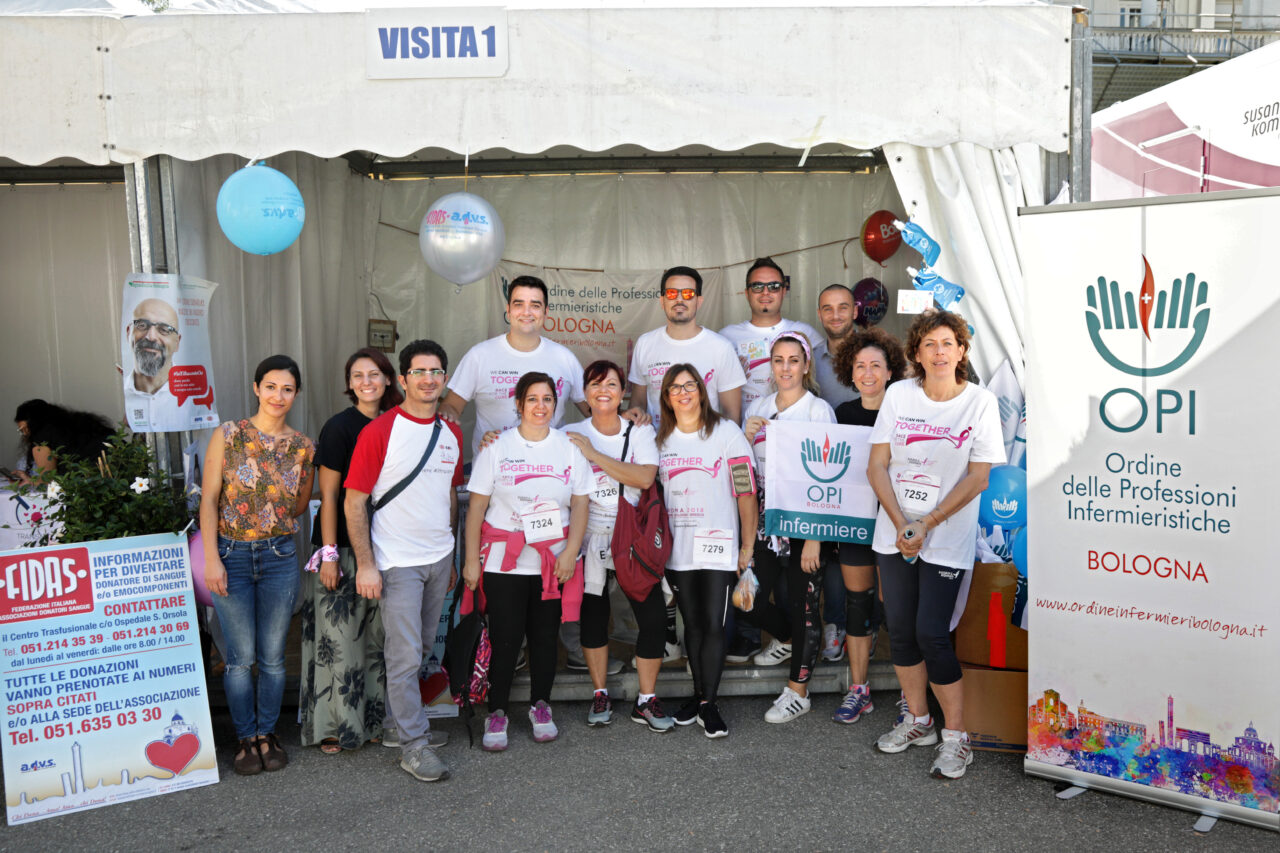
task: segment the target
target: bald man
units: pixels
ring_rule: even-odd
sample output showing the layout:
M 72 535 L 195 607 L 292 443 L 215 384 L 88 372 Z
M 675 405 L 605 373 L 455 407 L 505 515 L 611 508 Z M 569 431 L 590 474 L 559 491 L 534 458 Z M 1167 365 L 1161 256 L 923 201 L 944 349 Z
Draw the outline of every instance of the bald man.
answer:
M 190 398 L 185 399 L 181 407 L 167 385 L 174 355 L 178 351 L 181 341 L 179 318 L 174 307 L 163 299 L 149 298 L 140 301 L 133 313 L 133 318 L 126 330 L 134 357 L 134 369 L 124 378 L 124 390 L 126 415 L 130 425 L 135 431 L 164 431 L 190 429 L 189 418 L 194 407 Z

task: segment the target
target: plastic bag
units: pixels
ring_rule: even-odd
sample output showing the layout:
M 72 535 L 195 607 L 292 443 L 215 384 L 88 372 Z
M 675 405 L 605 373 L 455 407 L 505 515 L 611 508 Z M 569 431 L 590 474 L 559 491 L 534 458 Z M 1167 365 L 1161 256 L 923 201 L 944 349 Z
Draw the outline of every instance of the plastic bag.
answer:
M 756 594 L 759 584 L 753 570 L 749 567 L 741 574 L 732 596 L 734 606 L 744 611 L 749 611 L 753 609 Z

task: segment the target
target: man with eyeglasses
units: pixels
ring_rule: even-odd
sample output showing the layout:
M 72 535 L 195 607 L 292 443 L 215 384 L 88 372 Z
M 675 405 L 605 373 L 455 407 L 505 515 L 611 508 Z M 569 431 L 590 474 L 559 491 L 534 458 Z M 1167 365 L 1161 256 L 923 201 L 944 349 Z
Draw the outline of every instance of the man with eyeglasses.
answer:
M 506 311 L 510 332 L 484 341 L 474 346 L 463 356 L 449 384 L 442 408 L 447 417 L 460 419 L 468 401 L 474 398 L 476 418 L 472 444 L 473 455 L 478 454 L 486 434 L 515 426 L 518 421 L 514 398 L 515 389 L 520 377 L 530 371 L 544 372 L 556 380 L 557 402 L 551 425 L 558 428 L 563 419 L 565 401 L 571 399 L 584 416 L 589 414 L 582 385 L 582 365 L 567 347 L 541 336 L 548 303 L 547 287 L 541 279 L 530 275 L 522 275 L 512 280 L 507 290 Z
M 746 383 L 743 390 L 742 409 L 747 410 L 755 399 L 768 394 L 771 371 L 769 347 L 775 338 L 785 332 L 801 332 L 813 345 L 818 339 L 818 333 L 808 324 L 784 318 L 782 314 L 784 300 L 790 287 L 789 279 L 770 257 L 758 258 L 747 271 L 744 293 L 751 312 L 751 319 L 724 327 L 720 333 L 733 344 L 746 376 Z
M 384 745 L 401 747 L 401 768 L 422 782 L 448 779 L 448 767 L 433 751 L 448 741 L 444 733 L 431 731 L 419 689 L 419 673 L 425 653 L 434 644 L 444 600 L 452 580 L 457 504 L 456 487 L 462 483 L 462 432 L 456 423 L 439 417 L 439 399 L 447 383 L 447 355 L 439 343 L 417 339 L 402 350 L 399 357 L 399 381 L 406 397 L 401 404 L 378 417 L 360 432 L 348 471 L 344 504 L 348 533 L 357 564 L 356 591 L 367 599 L 381 599 L 387 698 Z M 377 509 L 370 523 L 368 506 L 371 497 Z
M 708 399 L 716 402 L 717 411 L 736 422 L 741 419 L 741 389 L 746 380 L 732 344 L 720 335 L 699 325 L 695 318 L 703 302 L 701 276 L 694 268 L 677 266 L 664 271 L 660 286 L 660 300 L 667 319 L 666 325 L 642 334 L 635 343 L 628 377 L 632 407 L 626 416 L 643 418 L 646 409 L 641 407 L 641 396 L 646 395 L 647 415 L 656 423 L 660 412 L 660 388 L 663 377 L 672 364 L 687 363 L 697 367 L 707 387 Z
M 147 298 L 137 304 L 128 330 L 134 359 L 134 368 L 124 381 L 124 397 L 130 424 L 137 430 L 188 429 L 187 420 L 195 405 L 189 396 L 180 405 L 167 384 L 174 356 L 180 345 L 179 318 L 173 306 L 160 298 Z

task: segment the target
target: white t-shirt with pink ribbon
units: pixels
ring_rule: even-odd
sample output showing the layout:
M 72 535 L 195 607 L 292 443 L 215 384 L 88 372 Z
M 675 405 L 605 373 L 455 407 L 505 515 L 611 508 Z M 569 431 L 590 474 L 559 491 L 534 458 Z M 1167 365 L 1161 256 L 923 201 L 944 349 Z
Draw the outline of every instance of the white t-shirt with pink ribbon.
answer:
M 707 439 L 702 438 L 701 432 L 685 433 L 675 428 L 659 449 L 659 473 L 672 532 L 673 549 L 668 568 L 675 571 L 709 567 L 736 572 L 738 550 L 740 545 L 738 505 L 733 492 L 730 461 L 745 460 L 751 465 L 752 451 L 740 427 L 722 418 Z M 695 557 L 695 540 L 708 537 L 710 531 L 727 531 L 732 561 L 725 565 L 701 564 Z

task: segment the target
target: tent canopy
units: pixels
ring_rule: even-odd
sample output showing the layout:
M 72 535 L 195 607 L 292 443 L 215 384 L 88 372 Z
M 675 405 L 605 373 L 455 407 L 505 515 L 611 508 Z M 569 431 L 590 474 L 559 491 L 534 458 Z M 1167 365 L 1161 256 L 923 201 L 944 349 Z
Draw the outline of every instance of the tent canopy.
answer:
M 507 9 L 508 58 L 505 75 L 485 78 L 369 79 L 366 75 L 366 14 L 359 12 L 316 14 L 170 14 L 129 17 L 42 15 L 5 17 L 0 32 L 0 68 L 7 83 L 0 95 L 0 155 L 33 166 L 66 156 L 91 164 L 130 163 L 161 153 L 195 162 L 224 152 L 257 158 L 294 150 L 327 157 L 361 149 L 399 158 L 430 145 L 462 153 L 497 148 L 532 154 L 560 144 L 595 152 L 630 143 L 651 151 L 670 151 L 692 143 L 732 152 L 760 142 L 801 149 L 828 142 L 865 150 L 893 141 L 934 148 L 963 141 L 994 149 L 1030 142 L 1050 151 L 1065 151 L 1068 139 L 1071 9 L 1033 2 L 972 5 L 867 5 L 814 8 L 707 8 Z

